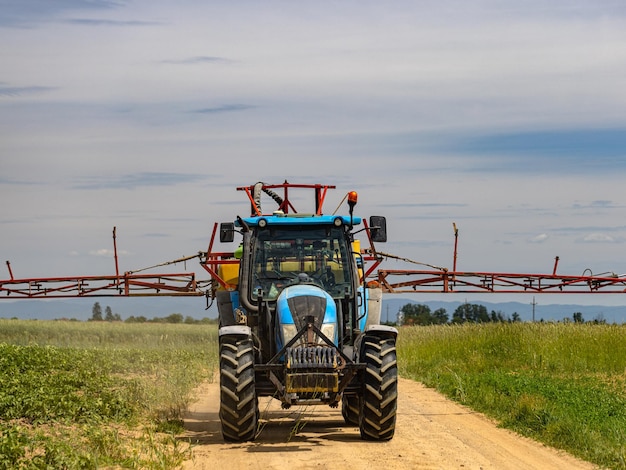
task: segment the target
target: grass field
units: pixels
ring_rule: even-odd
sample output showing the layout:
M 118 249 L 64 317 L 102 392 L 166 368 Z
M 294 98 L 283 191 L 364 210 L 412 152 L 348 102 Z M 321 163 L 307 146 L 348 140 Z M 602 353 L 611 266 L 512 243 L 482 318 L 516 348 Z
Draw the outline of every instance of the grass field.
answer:
M 217 363 L 217 326 L 211 325 L 134 324 L 98 322 L 88 322 L 0 320 L 0 469 L 95 468 L 117 467 L 143 469 L 169 469 L 177 467 L 189 453 L 189 447 L 174 437 L 182 431 L 181 413 L 188 407 L 192 389 L 203 380 L 211 378 Z
M 401 375 L 421 381 L 469 407 L 494 418 L 503 426 L 570 453 L 604 468 L 626 469 L 626 326 L 564 323 L 551 324 L 535 323 L 496 324 L 420 327 L 402 328 L 399 339 L 399 362 Z
M 175 437 L 182 432 L 181 415 L 189 403 L 191 390 L 203 380 L 210 379 L 217 366 L 217 329 L 215 325 L 129 324 L 124 323 L 0 320 L 0 469 L 97 468 L 174 469 L 190 454 L 190 448 Z M 398 353 L 401 375 L 419 380 L 458 401 L 499 421 L 503 426 L 569 452 L 604 468 L 626 469 L 626 326 L 581 324 L 504 323 L 400 328 Z

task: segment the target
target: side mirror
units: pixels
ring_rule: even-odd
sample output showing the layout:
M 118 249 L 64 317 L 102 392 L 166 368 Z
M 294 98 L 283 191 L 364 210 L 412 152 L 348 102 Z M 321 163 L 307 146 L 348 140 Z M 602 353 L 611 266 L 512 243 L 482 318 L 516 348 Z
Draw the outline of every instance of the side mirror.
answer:
M 369 224 L 371 241 L 376 242 L 386 242 L 387 240 L 386 218 L 383 216 L 371 216 Z
M 220 223 L 220 242 L 225 243 L 233 242 L 234 238 L 234 223 Z

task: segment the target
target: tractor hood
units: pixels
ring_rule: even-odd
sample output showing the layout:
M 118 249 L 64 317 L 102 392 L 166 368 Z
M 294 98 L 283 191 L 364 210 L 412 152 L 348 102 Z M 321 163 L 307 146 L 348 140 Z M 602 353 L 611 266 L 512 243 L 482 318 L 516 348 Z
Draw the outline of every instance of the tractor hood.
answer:
M 336 305 L 332 297 L 318 286 L 306 284 L 298 284 L 284 289 L 278 297 L 276 309 L 279 336 L 278 341 L 280 349 L 307 325 L 306 318 L 312 316 L 315 325 L 336 345 L 337 341 L 337 310 Z

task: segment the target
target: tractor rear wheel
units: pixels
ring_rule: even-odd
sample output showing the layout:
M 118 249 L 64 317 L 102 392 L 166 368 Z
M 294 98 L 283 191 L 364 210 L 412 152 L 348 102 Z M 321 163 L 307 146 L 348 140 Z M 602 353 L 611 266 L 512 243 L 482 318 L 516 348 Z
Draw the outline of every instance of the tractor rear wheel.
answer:
M 345 424 L 359 426 L 359 400 L 357 396 L 346 396 L 344 395 L 342 399 L 342 415 L 346 423 Z
M 359 417 L 360 432 L 362 439 L 382 441 L 390 440 L 394 436 L 397 406 L 397 366 L 395 337 L 386 337 L 366 336 L 363 340 L 363 345 L 361 361 L 366 363 L 367 367 L 364 372 L 363 396 L 361 402 L 361 411 Z
M 220 417 L 223 437 L 226 441 L 237 442 L 254 440 L 257 434 L 259 413 L 255 387 L 254 358 L 254 346 L 251 338 L 243 336 L 228 335 L 220 337 Z

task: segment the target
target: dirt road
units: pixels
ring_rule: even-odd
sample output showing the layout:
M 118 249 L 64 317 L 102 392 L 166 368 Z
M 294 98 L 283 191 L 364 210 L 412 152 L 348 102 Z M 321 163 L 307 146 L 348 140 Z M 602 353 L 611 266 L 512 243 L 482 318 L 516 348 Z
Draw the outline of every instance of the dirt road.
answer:
M 239 444 L 226 443 L 222 440 L 218 415 L 219 403 L 219 384 L 205 384 L 198 389 L 198 401 L 193 404 L 185 420 L 188 436 L 194 441 L 193 459 L 185 463 L 185 469 L 235 470 L 312 469 L 318 470 L 382 468 L 386 470 L 409 469 L 493 469 L 503 470 L 592 469 L 592 465 L 499 428 L 486 418 L 448 400 L 432 390 L 412 381 L 401 379 L 399 385 L 398 417 L 395 436 L 391 441 L 380 443 L 362 441 L 357 427 L 345 425 L 340 411 L 323 406 L 282 410 L 277 400 L 260 400 L 263 431 L 255 442 Z

